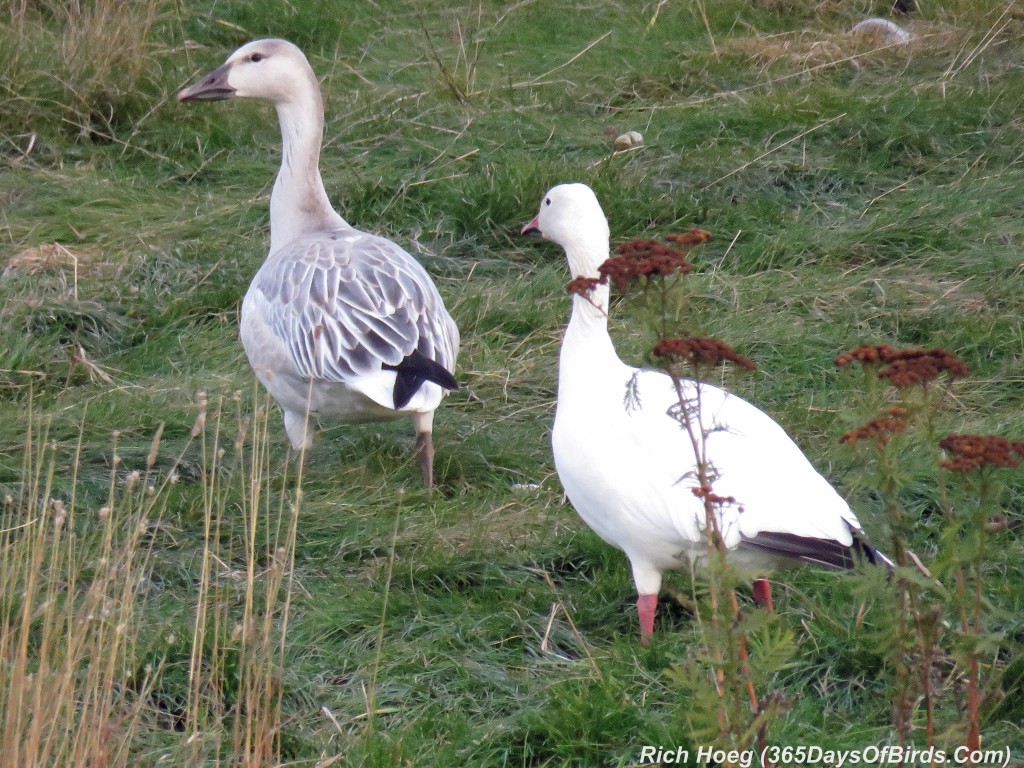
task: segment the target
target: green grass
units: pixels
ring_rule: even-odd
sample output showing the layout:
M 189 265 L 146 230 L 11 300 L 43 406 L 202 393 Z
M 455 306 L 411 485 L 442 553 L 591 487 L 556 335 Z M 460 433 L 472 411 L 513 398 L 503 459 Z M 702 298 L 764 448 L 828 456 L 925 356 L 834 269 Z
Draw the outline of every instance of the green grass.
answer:
M 697 255 L 697 321 L 758 363 L 759 372 L 729 383 L 787 427 L 821 471 L 846 492 L 871 534 L 885 540 L 878 499 L 857 484 L 856 457 L 836 442 L 857 420 L 855 382 L 832 367 L 835 355 L 866 340 L 949 348 L 972 366 L 943 419 L 949 428 L 1024 437 L 1024 231 L 1019 191 L 1024 183 L 1020 12 L 969 0 L 931 2 L 909 23 L 925 36 L 907 49 L 873 52 L 844 38 L 852 23 L 888 3 L 666 3 L 627 4 L 598 0 L 587 4 L 442 2 L 178 3 L 153 1 L 153 24 L 111 73 L 58 56 L 72 24 L 52 2 L 0 5 L 0 410 L 0 493 L 17 497 L 23 483 L 27 415 L 46 426 L 57 453 L 53 494 L 95 510 L 108 498 L 113 430 L 126 468 L 143 470 L 153 433 L 164 424 L 157 475 L 176 464 L 178 481 L 163 492 L 161 524 L 148 539 L 148 589 L 136 601 L 139 630 L 125 667 L 161 662 L 163 677 L 143 697 L 128 756 L 137 765 L 232 765 L 231 720 L 211 722 L 203 755 L 184 751 L 182 732 L 210 489 L 192 432 L 200 391 L 223 406 L 226 443 L 261 401 L 237 338 L 237 307 L 267 248 L 268 196 L 277 162 L 277 124 L 266 104 L 177 105 L 175 90 L 253 36 L 280 35 L 302 45 L 323 82 L 327 113 L 323 174 L 330 197 L 352 224 L 396 238 L 427 265 L 464 335 L 457 376 L 464 386 L 439 409 L 435 426 L 439 494 L 422 492 L 406 423 L 327 428 L 305 468 L 282 672 L 281 762 L 292 765 L 584 766 L 637 764 L 642 745 L 699 747 L 688 720 L 692 702 L 665 672 L 700 646 L 689 612 L 665 598 L 653 647 L 640 647 L 626 559 L 587 530 L 563 501 L 549 452 L 559 338 L 570 308 L 559 250 L 517 237 L 546 188 L 563 180 L 590 182 L 609 217 L 614 241 L 701 225 L 715 236 Z M 778 626 L 793 634 L 797 662 L 773 681 L 792 706 L 770 729 L 771 742 L 857 748 L 892 741 L 891 697 L 877 635 L 881 602 L 857 580 L 806 570 L 781 577 Z M 1024 595 L 1024 479 L 1018 471 L 1007 479 L 1008 530 L 997 534 L 988 596 L 1001 636 L 994 658 L 1009 668 L 1007 697 L 986 709 L 985 745 L 1024 751 L 1020 712 Z M 233 554 L 216 586 L 226 617 L 244 600 L 223 574 L 245 566 L 244 473 L 228 465 L 219 491 L 219 546 Z M 939 541 L 933 469 L 912 464 L 904 502 L 922 516 L 911 543 L 927 561 Z M 267 519 L 295 495 L 279 412 L 270 408 Z M 611 330 L 623 358 L 640 364 L 650 343 L 641 311 L 627 299 L 616 304 Z M 208 636 L 211 675 L 232 688 L 230 625 Z M 614 156 L 608 128 L 643 132 L 642 148 Z M 265 568 L 274 536 L 259 529 L 256 568 Z M 705 593 L 683 573 L 668 579 L 678 594 Z

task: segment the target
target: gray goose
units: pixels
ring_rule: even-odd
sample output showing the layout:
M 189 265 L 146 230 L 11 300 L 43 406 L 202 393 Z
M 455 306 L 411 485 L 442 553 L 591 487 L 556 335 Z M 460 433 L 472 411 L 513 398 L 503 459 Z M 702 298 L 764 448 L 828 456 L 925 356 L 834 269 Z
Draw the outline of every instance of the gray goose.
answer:
M 447 391 L 459 388 L 453 374 L 460 341 L 458 329 L 428 274 L 416 260 L 393 241 L 354 229 L 331 207 L 318 167 L 325 118 L 319 84 L 302 50 L 283 39 L 251 41 L 234 52 L 223 65 L 179 93 L 178 101 L 215 101 L 233 98 L 257 98 L 274 103 L 282 132 L 282 162 L 270 199 L 270 253 L 254 278 L 241 304 L 240 337 L 253 371 L 283 409 L 286 432 L 296 451 L 311 446 L 310 416 L 321 416 L 344 424 L 412 417 L 424 485 L 433 487 L 432 416 Z

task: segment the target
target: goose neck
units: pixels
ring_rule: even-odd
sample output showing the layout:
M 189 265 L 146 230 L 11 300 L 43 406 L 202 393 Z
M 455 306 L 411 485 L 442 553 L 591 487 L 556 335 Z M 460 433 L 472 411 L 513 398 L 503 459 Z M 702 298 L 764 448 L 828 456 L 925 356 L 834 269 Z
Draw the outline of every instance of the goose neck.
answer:
M 324 125 L 323 106 L 318 86 L 314 79 L 310 89 L 276 105 L 282 136 L 282 157 L 280 170 L 272 191 L 270 208 L 271 252 L 300 236 L 344 222 L 331 206 L 319 169 L 319 159 Z
M 609 244 L 606 234 L 595 238 L 583 239 L 565 245 L 567 260 L 573 277 L 583 277 L 596 278 L 600 277 L 599 268 L 609 258 Z

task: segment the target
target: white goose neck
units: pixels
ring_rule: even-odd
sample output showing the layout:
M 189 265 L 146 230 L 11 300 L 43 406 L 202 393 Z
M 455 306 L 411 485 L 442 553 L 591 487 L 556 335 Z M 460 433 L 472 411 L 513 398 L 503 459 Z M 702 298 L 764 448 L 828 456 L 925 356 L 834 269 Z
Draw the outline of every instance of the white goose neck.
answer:
M 564 246 L 570 270 L 573 277 L 582 277 L 599 278 L 599 267 L 608 259 L 610 247 L 607 238 L 579 239 Z
M 280 170 L 273 188 L 270 205 L 271 253 L 297 238 L 318 231 L 348 225 L 332 207 L 324 187 L 319 168 L 319 159 L 324 125 L 323 106 L 318 84 L 310 71 L 310 87 L 292 95 L 289 100 L 276 102 L 276 107 L 282 135 L 282 158 Z
M 586 295 L 574 294 L 573 299 L 573 308 L 569 327 L 575 332 L 589 332 L 607 333 L 609 298 L 609 287 L 605 284 L 598 284 Z M 607 259 L 609 251 L 607 240 L 602 243 L 589 243 L 585 241 L 569 244 L 565 248 L 572 278 L 582 277 L 596 279 L 600 278 L 599 267 Z
M 609 289 L 607 285 L 598 285 L 587 294 L 574 294 L 570 319 L 566 328 L 560 353 L 559 390 L 567 386 L 571 388 L 579 383 L 581 376 L 588 377 L 588 371 L 602 368 L 611 362 L 618 363 L 618 358 L 608 332 Z M 564 399 L 559 395 L 559 408 Z

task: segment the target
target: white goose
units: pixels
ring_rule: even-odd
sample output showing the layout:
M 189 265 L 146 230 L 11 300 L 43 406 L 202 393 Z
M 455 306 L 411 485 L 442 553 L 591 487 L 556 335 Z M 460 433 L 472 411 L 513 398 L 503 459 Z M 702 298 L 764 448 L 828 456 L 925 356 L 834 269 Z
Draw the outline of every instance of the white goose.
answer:
M 231 98 L 257 98 L 274 102 L 282 131 L 282 163 L 270 198 L 270 254 L 247 290 L 241 309 L 240 337 L 255 374 L 283 408 L 286 431 L 295 450 L 311 446 L 310 415 L 321 415 L 345 423 L 388 420 L 411 415 L 417 435 L 416 443 L 425 485 L 430 489 L 433 481 L 432 420 L 446 390 L 458 389 L 453 372 L 459 345 L 459 332 L 430 277 L 416 260 L 392 241 L 354 229 L 331 206 L 318 168 L 324 121 L 321 94 L 315 74 L 299 48 L 282 39 L 253 40 L 233 53 L 222 66 L 178 94 L 179 101 L 213 101 Z
M 704 504 L 693 492 L 696 459 L 688 434 L 668 412 L 679 403 L 674 385 L 666 373 L 629 367 L 618 358 L 607 330 L 609 288 L 599 284 L 587 298 L 576 294 L 560 353 L 557 406 L 552 438 L 555 466 L 568 498 L 585 522 L 606 542 L 626 552 L 638 592 L 638 614 L 643 642 L 652 635 L 658 594 L 664 570 L 682 569 L 707 558 Z M 716 387 L 702 383 L 699 398 L 702 421 L 708 431 L 707 454 L 715 472 L 714 493 L 737 500 L 721 508 L 718 524 L 732 564 L 757 576 L 777 567 L 805 562 L 840 568 L 852 568 L 857 550 L 873 561 L 886 559 L 859 539 L 863 531 L 855 515 L 778 424 L 753 405 Z M 544 196 L 538 215 L 522 229 L 523 233 L 537 233 L 565 248 L 572 277 L 599 277 L 598 267 L 609 257 L 609 225 L 593 192 L 582 183 L 555 186 Z M 770 605 L 769 583 L 760 578 L 754 589 L 759 602 Z M 686 399 L 696 403 L 694 382 L 685 382 Z

